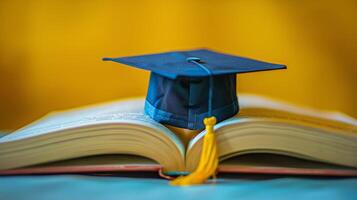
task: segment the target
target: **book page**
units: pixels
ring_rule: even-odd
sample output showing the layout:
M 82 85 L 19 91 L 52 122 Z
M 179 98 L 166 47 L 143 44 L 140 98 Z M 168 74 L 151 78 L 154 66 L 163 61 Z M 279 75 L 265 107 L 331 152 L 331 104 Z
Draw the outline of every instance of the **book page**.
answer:
M 174 142 L 179 146 L 181 152 L 184 152 L 184 147 L 182 147 L 180 139 L 177 136 L 164 126 L 158 123 L 143 113 L 144 100 L 142 97 L 137 99 L 132 99 L 104 104 L 91 106 L 65 111 L 51 113 L 43 118 L 27 126 L 1 138 L 0 140 L 0 144 L 6 142 L 24 139 L 26 138 L 40 136 L 46 134 L 58 132 L 90 125 L 129 123 L 148 127 L 164 133 Z
M 252 115 L 259 115 L 262 117 L 279 117 L 277 118 L 283 117 L 279 113 L 273 112 L 273 110 L 281 112 L 285 112 L 294 114 L 296 116 L 303 116 L 307 119 L 314 119 L 312 118 L 319 119 L 318 122 L 325 121 L 323 122 L 342 123 L 351 126 L 357 126 L 357 120 L 343 113 L 335 111 L 329 111 L 319 110 L 303 106 L 300 106 L 285 102 L 261 96 L 254 95 L 250 94 L 239 95 L 240 114 L 249 116 Z M 301 118 L 296 120 L 303 120 Z
M 311 108 L 298 106 L 293 104 L 268 98 L 267 97 L 249 94 L 241 94 L 239 97 L 239 103 L 240 109 L 239 113 L 235 116 L 218 123 L 215 127 L 215 130 L 234 124 L 238 124 L 246 120 L 246 118 L 250 119 L 259 117 L 266 118 L 273 118 L 277 120 L 293 120 L 297 122 L 305 122 L 310 123 L 310 127 L 313 124 L 329 127 L 337 129 L 350 130 L 356 133 L 357 129 L 357 120 L 349 116 L 339 112 L 331 112 L 318 110 Z M 205 131 L 204 130 L 189 141 L 188 149 L 192 148 L 194 144 L 195 144 L 205 135 Z
M 297 106 L 263 97 L 252 95 L 239 95 L 240 112 L 235 116 L 218 123 L 214 126 L 218 143 L 222 145 L 220 147 L 220 152 L 242 151 L 250 151 L 255 148 L 265 148 L 265 150 L 277 148 L 280 144 L 279 154 L 289 152 L 297 152 L 301 155 L 306 155 L 316 160 L 320 160 L 352 166 L 357 166 L 356 161 L 351 154 L 351 150 L 356 148 L 355 142 L 357 138 L 357 123 L 356 119 L 340 113 L 334 112 L 329 112 L 303 107 Z M 205 130 L 197 135 L 189 142 L 186 157 L 186 166 L 194 166 L 198 162 L 196 158 L 200 152 L 201 140 L 205 134 Z M 273 143 L 273 137 L 281 132 L 284 142 L 277 141 Z M 337 151 L 346 151 L 340 156 L 336 156 Z M 248 142 L 243 140 L 253 136 L 255 138 Z M 268 144 L 263 144 L 266 140 Z M 329 150 L 321 150 L 323 148 Z M 242 149 L 237 148 L 242 146 Z M 299 137 L 302 141 L 298 140 Z M 319 152 L 320 150 L 325 153 Z M 306 145 L 301 144 L 306 143 Z

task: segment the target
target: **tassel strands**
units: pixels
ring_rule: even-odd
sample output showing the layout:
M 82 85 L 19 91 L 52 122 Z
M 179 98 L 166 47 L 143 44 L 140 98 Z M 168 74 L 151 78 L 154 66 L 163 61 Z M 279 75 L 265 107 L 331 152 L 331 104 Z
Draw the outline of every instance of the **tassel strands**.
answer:
M 190 174 L 186 176 L 181 176 L 170 182 L 171 185 L 178 186 L 186 186 L 200 184 L 205 183 L 207 179 L 211 177 L 215 178 L 216 170 L 218 166 L 218 154 L 216 140 L 214 130 L 214 126 L 216 123 L 216 117 L 209 117 L 204 119 L 205 128 L 206 132 L 203 141 L 203 145 L 199 164 L 195 171 Z

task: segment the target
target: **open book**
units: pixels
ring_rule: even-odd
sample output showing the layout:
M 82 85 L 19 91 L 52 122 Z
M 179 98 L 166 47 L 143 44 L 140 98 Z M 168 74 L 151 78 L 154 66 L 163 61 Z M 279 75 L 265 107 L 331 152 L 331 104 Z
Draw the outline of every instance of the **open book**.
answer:
M 198 164 L 204 131 L 194 137 L 189 143 L 187 148 L 175 134 L 163 125 L 154 121 L 143 113 L 144 98 L 138 98 L 92 106 L 71 110 L 51 113 L 27 126 L 0 138 L 0 174 L 53 173 L 70 173 L 112 171 L 145 171 L 160 170 L 167 174 L 177 174 L 193 171 Z M 234 117 L 219 123 L 215 127 L 220 161 L 219 172 L 271 173 L 333 175 L 357 175 L 357 120 L 340 113 L 324 112 L 296 106 L 262 97 L 251 95 L 239 95 L 240 113 Z

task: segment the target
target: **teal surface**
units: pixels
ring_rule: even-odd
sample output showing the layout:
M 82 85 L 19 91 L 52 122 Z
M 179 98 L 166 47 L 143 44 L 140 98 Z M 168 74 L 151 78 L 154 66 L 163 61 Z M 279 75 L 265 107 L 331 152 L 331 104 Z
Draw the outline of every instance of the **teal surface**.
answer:
M 55 175 L 51 176 L 24 176 L 0 177 L 0 199 L 34 199 L 38 200 L 45 199 L 84 199 L 88 200 L 95 199 L 156 199 L 154 200 L 168 199 L 172 200 L 179 199 L 202 199 L 206 200 L 215 199 L 242 199 L 246 200 L 265 199 L 287 199 L 291 200 L 298 199 L 319 199 L 323 200 L 338 199 L 357 199 L 357 179 L 331 179 L 281 178 L 255 179 L 248 178 L 218 179 L 218 183 L 191 187 L 178 187 L 170 186 L 166 180 L 155 178 L 104 177 L 77 175 Z

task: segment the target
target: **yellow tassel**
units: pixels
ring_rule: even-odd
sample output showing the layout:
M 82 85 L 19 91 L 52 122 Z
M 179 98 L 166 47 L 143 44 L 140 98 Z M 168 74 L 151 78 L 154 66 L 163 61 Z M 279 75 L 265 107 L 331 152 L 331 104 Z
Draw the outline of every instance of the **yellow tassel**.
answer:
M 217 146 L 213 127 L 216 123 L 216 118 L 214 117 L 204 118 L 205 130 L 206 128 L 206 133 L 203 139 L 203 145 L 199 164 L 195 171 L 190 174 L 186 176 L 181 176 L 170 182 L 171 185 L 180 186 L 186 186 L 205 183 L 204 182 L 211 177 L 215 178 L 216 172 L 218 165 L 218 157 Z

